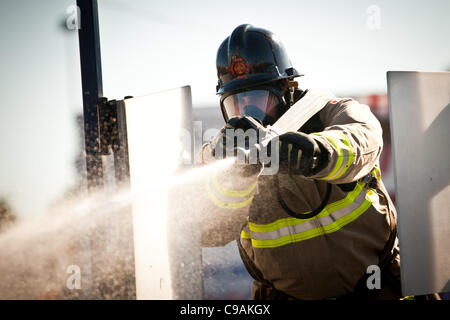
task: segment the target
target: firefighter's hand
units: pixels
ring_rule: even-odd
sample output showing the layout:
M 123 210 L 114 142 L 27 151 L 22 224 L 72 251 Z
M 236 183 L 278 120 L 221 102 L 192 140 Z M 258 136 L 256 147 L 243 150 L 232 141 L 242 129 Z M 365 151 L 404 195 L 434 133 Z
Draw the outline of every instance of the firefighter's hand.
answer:
M 311 176 L 317 173 L 328 164 L 330 155 L 326 149 L 316 140 L 310 135 L 299 132 L 289 132 L 279 136 L 279 167 L 280 173 L 296 174 L 306 176 Z
M 247 117 L 237 117 L 230 119 L 211 143 L 214 157 L 224 158 L 231 155 L 235 157 L 239 155 L 239 159 L 243 159 L 249 156 L 249 150 L 258 143 L 258 129 L 263 128 L 255 119 L 245 116 Z M 245 160 L 239 162 L 246 163 L 249 161 Z
M 227 147 L 234 147 L 235 142 L 233 138 L 231 138 L 230 134 L 230 130 L 235 130 L 235 129 L 231 124 L 227 123 L 225 125 L 211 142 L 212 156 L 221 159 L 226 157 L 226 151 Z
M 234 130 L 234 127 L 227 123 L 217 134 L 211 141 L 203 145 L 200 154 L 199 159 L 197 164 L 201 165 L 211 163 L 217 160 L 223 159 L 225 156 L 226 145 L 229 145 L 235 142 L 227 141 L 227 136 L 226 131 L 232 129 L 230 130 Z

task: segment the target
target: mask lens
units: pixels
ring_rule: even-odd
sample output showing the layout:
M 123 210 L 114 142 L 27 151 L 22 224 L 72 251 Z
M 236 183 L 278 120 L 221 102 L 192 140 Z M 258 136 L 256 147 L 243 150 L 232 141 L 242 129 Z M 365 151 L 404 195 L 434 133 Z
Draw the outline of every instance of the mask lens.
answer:
M 229 96 L 224 99 L 222 104 L 226 120 L 236 117 L 249 116 L 259 120 L 265 125 L 272 124 L 278 119 L 279 110 L 278 108 L 280 101 L 278 97 L 269 90 L 254 90 L 250 91 L 246 91 L 234 94 Z

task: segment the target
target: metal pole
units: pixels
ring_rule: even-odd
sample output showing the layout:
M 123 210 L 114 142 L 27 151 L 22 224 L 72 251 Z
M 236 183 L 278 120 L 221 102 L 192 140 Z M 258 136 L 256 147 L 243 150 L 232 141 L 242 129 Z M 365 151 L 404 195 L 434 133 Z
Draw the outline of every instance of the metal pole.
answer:
M 97 0 L 76 0 L 80 15 L 78 19 L 79 27 L 79 41 L 83 98 L 83 109 L 86 159 L 87 183 L 89 192 L 105 188 L 104 177 L 110 177 L 115 174 L 115 180 L 117 189 L 129 182 L 129 170 L 126 131 L 126 123 L 123 103 L 115 101 L 108 101 L 103 95 L 99 29 Z M 107 220 L 99 222 L 97 227 L 93 228 L 89 238 L 89 246 L 90 264 L 87 268 L 90 275 L 89 291 L 85 294 L 90 298 L 101 299 L 110 298 L 131 299 L 136 299 L 132 217 L 130 208 L 122 208 L 119 213 L 113 210 Z M 112 150 L 114 154 L 114 172 L 103 166 L 103 159 L 109 158 Z M 105 272 L 110 274 L 118 268 L 122 271 L 114 276 L 118 277 L 114 283 L 109 283 L 110 279 L 105 277 Z M 105 259 L 95 253 L 107 250 L 115 250 L 116 254 Z M 118 282 L 123 284 L 119 291 L 114 287 Z
M 102 159 L 99 150 L 99 125 L 98 102 L 99 98 L 103 96 L 100 45 L 97 0 L 77 0 L 77 5 L 79 9 L 79 42 L 82 84 L 83 98 L 83 109 L 85 141 L 86 161 L 87 178 L 88 190 L 103 186 L 103 180 Z
M 103 95 L 101 65 L 100 46 L 98 18 L 98 8 L 96 0 L 77 0 L 78 12 L 79 42 L 82 88 L 83 98 L 83 108 L 84 130 L 86 166 L 86 172 L 88 192 L 103 187 L 103 167 L 102 158 L 100 153 L 99 118 L 98 106 L 99 98 Z M 100 278 L 101 278 L 96 267 L 95 253 L 99 245 L 98 241 L 94 241 L 93 231 L 90 231 L 88 236 L 85 239 L 87 247 L 83 248 L 83 252 L 87 253 L 87 263 L 84 267 L 85 273 L 88 277 L 87 288 L 85 284 L 85 298 L 99 298 L 101 296 L 96 289 Z

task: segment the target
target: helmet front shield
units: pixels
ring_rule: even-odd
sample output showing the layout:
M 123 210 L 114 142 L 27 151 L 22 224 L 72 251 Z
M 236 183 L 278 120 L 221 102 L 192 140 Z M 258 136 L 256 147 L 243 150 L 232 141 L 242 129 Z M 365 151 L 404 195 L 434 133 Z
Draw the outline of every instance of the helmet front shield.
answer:
M 244 91 L 228 95 L 221 100 L 221 107 L 225 120 L 228 121 L 233 118 L 238 117 L 249 116 L 256 119 L 261 122 L 264 126 L 272 124 L 279 118 L 279 106 L 281 102 L 280 97 L 270 90 L 260 89 L 255 89 L 257 90 Z

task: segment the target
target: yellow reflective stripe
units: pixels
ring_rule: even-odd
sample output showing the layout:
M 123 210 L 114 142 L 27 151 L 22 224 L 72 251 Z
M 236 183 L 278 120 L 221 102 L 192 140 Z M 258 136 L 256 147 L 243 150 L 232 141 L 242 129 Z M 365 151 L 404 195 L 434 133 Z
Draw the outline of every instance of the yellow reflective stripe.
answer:
M 325 177 L 324 177 L 320 179 L 328 180 L 336 174 L 341 166 L 343 161 L 343 155 L 342 150 L 339 146 L 339 144 L 334 138 L 327 135 L 325 135 L 325 136 L 330 143 L 336 148 L 338 154 L 337 156 L 337 160 L 335 166 L 330 174 Z
M 334 180 L 340 178 L 347 170 L 353 162 L 354 158 L 354 154 L 353 150 L 349 141 L 346 137 L 342 132 L 337 133 L 332 131 L 326 131 L 319 133 L 313 133 L 319 136 L 323 136 L 333 145 L 337 152 L 337 158 L 336 163 L 332 171 L 326 177 L 318 178 L 320 179 L 329 181 L 330 180 Z
M 251 239 L 251 236 L 248 225 L 249 221 L 249 217 L 247 216 L 246 220 L 247 224 L 243 226 L 242 230 L 241 231 L 241 238 L 247 239 Z
M 344 168 L 342 168 L 342 171 L 336 176 L 332 177 L 332 179 L 337 179 L 341 177 L 347 170 L 353 162 L 354 158 L 354 154 L 351 146 L 350 143 L 342 132 L 340 132 L 340 133 L 342 137 L 342 142 L 346 145 L 348 149 L 347 150 L 349 154 L 348 156 L 348 160 Z
M 346 216 L 329 225 L 324 226 L 313 229 L 297 234 L 289 234 L 280 238 L 272 240 L 259 240 L 251 239 L 252 246 L 256 248 L 272 248 L 282 246 L 287 244 L 292 243 L 298 242 L 306 240 L 319 236 L 337 231 L 357 218 L 368 209 L 371 205 L 371 200 L 365 200 L 363 204 L 356 210 L 352 212 L 352 214 Z
M 252 229 L 250 226 L 252 246 L 256 248 L 272 248 L 309 239 L 322 235 L 332 233 L 339 230 L 343 227 L 356 219 L 368 209 L 375 200 L 376 194 L 370 190 L 366 193 L 364 193 L 364 201 L 356 208 L 347 214 L 342 214 L 342 216 L 337 219 L 327 219 L 334 222 L 326 224 L 319 227 L 312 228 L 298 233 L 290 233 L 274 239 L 261 239 L 265 235 L 263 234 L 258 234 L 259 239 L 254 239 L 257 234 L 252 234 Z M 244 236 L 249 236 L 246 232 Z M 291 231 L 288 227 L 287 230 Z M 326 216 L 325 218 L 330 218 Z
M 271 232 L 283 227 L 300 225 L 301 224 L 314 219 L 324 217 L 353 203 L 356 198 L 361 192 L 363 190 L 364 184 L 358 183 L 353 191 L 347 194 L 345 198 L 332 203 L 327 205 L 317 216 L 311 218 L 305 219 L 299 219 L 292 217 L 280 219 L 268 224 L 257 224 L 250 222 L 248 222 L 250 230 L 256 232 Z M 310 212 L 305 212 L 306 214 Z
M 208 182 L 206 185 L 207 192 L 211 200 L 217 206 L 221 208 L 230 209 L 237 209 L 242 208 L 248 205 L 252 202 L 254 195 L 253 195 L 244 201 L 238 202 L 228 202 L 218 199 L 214 193 L 211 189 L 211 188 Z
M 357 218 L 363 213 L 371 206 L 373 201 L 372 201 L 371 197 L 367 193 L 366 198 L 366 199 L 363 203 L 363 204 L 350 214 L 339 219 L 334 223 L 323 227 L 326 233 L 328 234 L 336 231 L 353 221 Z
M 381 179 L 381 171 L 378 169 L 380 168 L 374 167 L 371 172 L 371 175 L 377 178 L 378 181 L 382 180 Z
M 214 176 L 213 181 L 214 186 L 218 191 L 221 194 L 225 196 L 234 197 L 243 197 L 247 196 L 252 192 L 253 192 L 256 186 L 257 182 L 257 180 L 251 185 L 249 189 L 245 190 L 231 190 L 222 188 L 219 184 L 216 176 Z
M 251 239 L 251 236 L 249 231 L 246 231 L 242 230 L 241 233 L 241 238 L 247 239 Z

